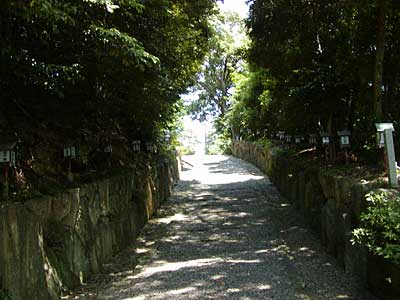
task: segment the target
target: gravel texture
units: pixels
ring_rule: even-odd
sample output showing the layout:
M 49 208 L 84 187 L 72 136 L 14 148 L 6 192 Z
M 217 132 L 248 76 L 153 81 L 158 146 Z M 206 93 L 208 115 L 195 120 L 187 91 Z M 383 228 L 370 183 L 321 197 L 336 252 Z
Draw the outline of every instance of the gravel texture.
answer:
M 158 299 L 168 300 L 211 299 L 239 299 L 243 300 L 268 299 L 350 299 L 369 300 L 376 299 L 359 284 L 354 277 L 344 273 L 333 258 L 325 254 L 318 241 L 308 229 L 300 215 L 282 198 L 266 176 L 253 165 L 228 156 L 184 157 L 186 163 L 182 178 L 173 195 L 144 229 L 135 247 L 119 254 L 106 266 L 103 274 L 96 275 L 87 285 L 69 295 L 64 299 L 133 300 Z

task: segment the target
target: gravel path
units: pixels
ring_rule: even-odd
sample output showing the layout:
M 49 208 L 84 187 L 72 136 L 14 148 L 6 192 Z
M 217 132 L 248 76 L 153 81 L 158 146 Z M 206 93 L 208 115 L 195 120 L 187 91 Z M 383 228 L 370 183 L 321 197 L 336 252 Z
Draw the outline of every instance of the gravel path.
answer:
M 166 300 L 211 299 L 239 299 L 243 300 L 268 299 L 356 299 L 363 300 L 376 299 L 364 290 L 353 277 L 345 274 L 332 258 L 323 253 L 318 241 L 308 230 L 299 214 L 281 198 L 273 185 L 257 168 L 241 160 L 226 156 L 184 157 L 193 167 L 188 165 L 174 194 L 144 230 L 135 249 L 128 249 L 116 257 L 106 267 L 106 272 L 97 276 L 87 286 L 64 299 L 131 300 L 160 299 Z

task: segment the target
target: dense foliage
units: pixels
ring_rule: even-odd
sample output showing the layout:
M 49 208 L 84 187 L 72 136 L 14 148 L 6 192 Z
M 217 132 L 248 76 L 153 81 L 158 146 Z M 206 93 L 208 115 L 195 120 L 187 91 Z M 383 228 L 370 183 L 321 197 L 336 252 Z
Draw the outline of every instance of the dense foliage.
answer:
M 201 70 L 197 75 L 197 80 L 192 92 L 198 96 L 190 105 L 189 110 L 193 117 L 201 121 L 214 117 L 219 118 L 223 118 L 228 110 L 233 84 L 233 74 L 240 67 L 241 53 L 241 45 L 237 43 L 237 37 L 233 34 L 239 35 L 243 28 L 241 20 L 237 14 L 232 13 L 218 14 L 212 19 L 211 26 L 213 33 L 212 37 L 209 41 L 209 48 L 202 66 Z
M 249 138 L 256 138 L 265 132 L 268 136 L 281 130 L 287 133 L 304 135 L 324 131 L 329 132 L 334 136 L 337 130 L 349 129 L 352 133 L 353 149 L 359 154 L 367 154 L 374 142 L 374 121 L 391 121 L 398 129 L 399 109 L 400 76 L 398 44 L 400 39 L 400 7 L 394 1 L 384 0 L 353 1 L 263 0 L 250 1 L 250 14 L 247 25 L 251 42 L 248 51 L 248 76 L 241 79 L 235 98 L 237 107 L 233 107 L 230 125 L 237 128 L 250 129 Z
M 232 95 L 235 84 L 234 79 L 237 73 L 241 73 L 242 69 L 246 37 L 244 23 L 236 12 L 221 12 L 210 19 L 210 24 L 212 32 L 212 37 L 209 41 L 208 50 L 200 71 L 197 75 L 196 82 L 191 91 L 191 100 L 187 107 L 188 112 L 193 119 L 197 119 L 201 122 L 208 121 L 212 123 L 214 128 L 208 133 L 206 147 L 207 154 L 214 154 L 227 152 L 230 148 L 229 141 L 231 137 L 231 131 L 227 123 L 228 114 L 232 104 Z
M 46 0 L 26 1 L 4 0 L 0 12 L 1 37 L 0 42 L 0 104 L 2 108 L 0 115 L 1 141 L 21 140 L 27 156 L 21 160 L 22 167 L 39 170 L 48 167 L 55 168 L 62 165 L 62 151 L 65 146 L 73 143 L 81 146 L 89 155 L 113 138 L 128 147 L 132 140 L 155 141 L 159 135 L 172 126 L 180 95 L 192 84 L 203 60 L 211 33 L 208 19 L 215 9 L 214 0 L 174 0 Z
M 366 246 L 368 250 L 393 262 L 400 265 L 400 247 L 399 243 L 400 239 L 400 200 L 399 198 L 384 192 L 371 192 L 366 198 L 369 205 L 366 211 L 361 216 L 361 226 L 353 231 L 353 242 L 359 244 Z

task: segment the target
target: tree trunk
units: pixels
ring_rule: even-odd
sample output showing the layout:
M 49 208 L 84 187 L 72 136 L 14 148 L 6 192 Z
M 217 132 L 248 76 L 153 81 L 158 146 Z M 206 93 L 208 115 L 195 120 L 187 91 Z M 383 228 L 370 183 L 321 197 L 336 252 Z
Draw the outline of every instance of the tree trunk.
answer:
M 382 92 L 383 70 L 383 66 L 385 50 L 385 31 L 387 8 L 387 0 L 377 0 L 379 7 L 379 12 L 377 22 L 378 27 L 377 34 L 376 49 L 376 53 L 374 71 L 374 92 L 373 96 L 374 106 L 374 114 L 377 121 L 382 121 L 383 116 L 382 103 L 383 97 Z

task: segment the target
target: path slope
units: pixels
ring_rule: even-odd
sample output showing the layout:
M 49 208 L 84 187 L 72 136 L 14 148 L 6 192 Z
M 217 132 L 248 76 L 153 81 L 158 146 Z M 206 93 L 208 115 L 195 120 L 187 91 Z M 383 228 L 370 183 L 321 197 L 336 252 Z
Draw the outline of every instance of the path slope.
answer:
M 88 286 L 72 295 L 68 299 L 135 300 L 156 299 L 165 300 L 212 299 L 239 299 L 244 300 L 277 299 L 287 300 L 296 299 L 349 299 L 370 300 L 375 299 L 358 284 L 355 278 L 343 272 L 334 259 L 324 254 L 313 234 L 308 230 L 299 214 L 280 197 L 276 189 L 258 169 L 250 164 L 228 156 L 185 157 L 188 163 L 175 193 L 145 229 L 135 249 L 128 250 L 116 257 L 106 268 L 105 273 L 96 277 Z

